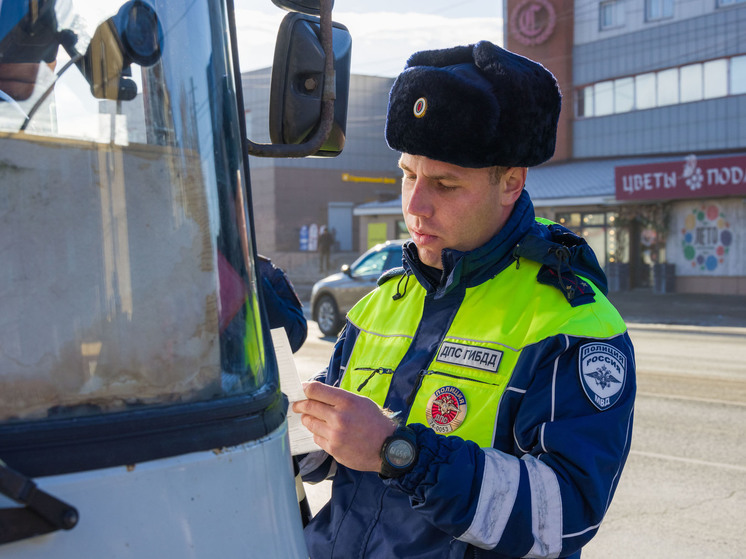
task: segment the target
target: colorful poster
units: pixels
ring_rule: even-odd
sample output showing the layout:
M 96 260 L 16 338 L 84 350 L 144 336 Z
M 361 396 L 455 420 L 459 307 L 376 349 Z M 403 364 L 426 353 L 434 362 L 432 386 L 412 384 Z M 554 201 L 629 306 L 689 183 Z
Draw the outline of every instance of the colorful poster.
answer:
M 686 271 L 704 274 L 722 275 L 726 274 L 728 269 L 733 268 L 732 263 L 728 260 L 739 259 L 738 255 L 733 254 L 735 236 L 733 225 L 727 211 L 721 204 L 713 202 L 708 202 L 689 207 L 688 211 L 683 212 L 683 225 L 680 232 L 681 236 L 681 253 L 685 262 L 682 272 Z

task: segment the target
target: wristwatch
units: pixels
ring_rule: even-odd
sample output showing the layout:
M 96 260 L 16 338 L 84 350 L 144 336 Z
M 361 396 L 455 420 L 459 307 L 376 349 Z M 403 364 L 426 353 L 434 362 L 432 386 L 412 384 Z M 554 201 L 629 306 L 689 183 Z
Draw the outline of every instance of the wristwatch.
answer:
M 416 435 L 412 429 L 406 426 L 399 426 L 384 442 L 381 449 L 382 466 L 379 473 L 382 478 L 393 478 L 402 476 L 411 470 L 416 462 L 418 454 Z

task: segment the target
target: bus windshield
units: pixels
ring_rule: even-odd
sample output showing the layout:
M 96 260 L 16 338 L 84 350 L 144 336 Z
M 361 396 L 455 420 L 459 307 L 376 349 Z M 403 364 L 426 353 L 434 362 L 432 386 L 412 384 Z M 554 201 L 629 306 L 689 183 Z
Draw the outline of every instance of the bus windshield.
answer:
M 264 338 L 257 296 L 233 74 L 223 9 L 220 2 L 54 1 L 3 0 L 0 4 L 0 306 L 0 421 L 30 420 L 121 411 L 127 408 L 209 400 L 259 390 L 267 381 Z

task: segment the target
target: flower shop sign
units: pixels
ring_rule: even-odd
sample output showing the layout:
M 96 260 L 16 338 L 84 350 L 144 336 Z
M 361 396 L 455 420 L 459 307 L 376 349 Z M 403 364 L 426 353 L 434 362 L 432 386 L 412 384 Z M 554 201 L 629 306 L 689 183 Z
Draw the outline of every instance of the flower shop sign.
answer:
M 746 194 L 746 156 L 705 159 L 698 160 L 695 155 L 690 155 L 683 160 L 643 165 L 619 166 L 615 168 L 615 188 L 617 200 L 653 200 L 695 198 L 740 195 Z

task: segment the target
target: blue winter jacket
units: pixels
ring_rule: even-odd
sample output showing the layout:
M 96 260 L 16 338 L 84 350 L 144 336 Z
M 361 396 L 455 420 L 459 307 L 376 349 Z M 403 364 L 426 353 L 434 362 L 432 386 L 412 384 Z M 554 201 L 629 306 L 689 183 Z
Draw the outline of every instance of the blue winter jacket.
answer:
M 376 291 L 361 302 L 367 312 L 352 315 L 336 343 L 329 367 L 318 379 L 337 386 L 352 372 L 348 366 L 364 336 L 390 337 L 392 345 L 399 332 L 386 332 L 387 316 L 395 324 L 398 304 L 422 309 L 418 329 L 405 336 L 406 352 L 397 364 L 373 370 L 386 377 L 384 405 L 404 419 L 416 413 L 411 407 L 424 378 L 434 368 L 445 366 L 444 347 L 456 348 L 458 341 L 448 337 L 463 310 L 485 286 L 500 290 L 503 277 L 518 278 L 526 288 L 496 295 L 502 303 L 486 309 L 480 301 L 474 320 L 488 327 L 492 316 L 513 316 L 530 330 L 554 328 L 553 333 L 534 340 L 510 324 L 498 324 L 496 331 L 509 333 L 513 344 L 523 336 L 530 341 L 513 346 L 498 339 L 490 346 L 501 348 L 496 376 L 505 363 L 513 363 L 495 406 L 494 425 L 487 425 L 493 435 L 486 445 L 460 437 L 458 428 L 449 436 L 435 433 L 428 421 L 410 424 L 417 434 L 419 456 L 413 469 L 401 478 L 389 479 L 348 469 L 321 452 L 309 454 L 300 462 L 304 480 L 314 482 L 333 476 L 331 499 L 305 529 L 311 559 L 394 558 L 458 558 L 579 557 L 581 547 L 595 535 L 616 489 L 629 450 L 635 390 L 635 365 L 632 345 L 621 320 L 605 298 L 605 277 L 586 242 L 560 225 L 537 223 L 529 196 L 524 192 L 504 228 L 487 244 L 471 252 L 443 251 L 443 273 L 437 285 L 429 282 L 412 243 L 404 246 L 402 269 L 383 276 Z M 580 335 L 573 330 L 576 315 L 595 322 L 599 327 Z M 489 364 L 482 353 L 484 363 L 466 363 L 477 369 L 481 379 L 489 378 Z M 608 321 L 623 326 L 610 336 L 604 324 Z M 478 412 L 472 403 L 465 419 Z
M 285 327 L 292 351 L 297 352 L 306 340 L 307 334 L 307 322 L 303 311 L 302 304 L 290 280 L 282 269 L 277 267 L 266 257 L 258 255 L 256 260 L 264 298 L 264 302 L 271 329 Z

